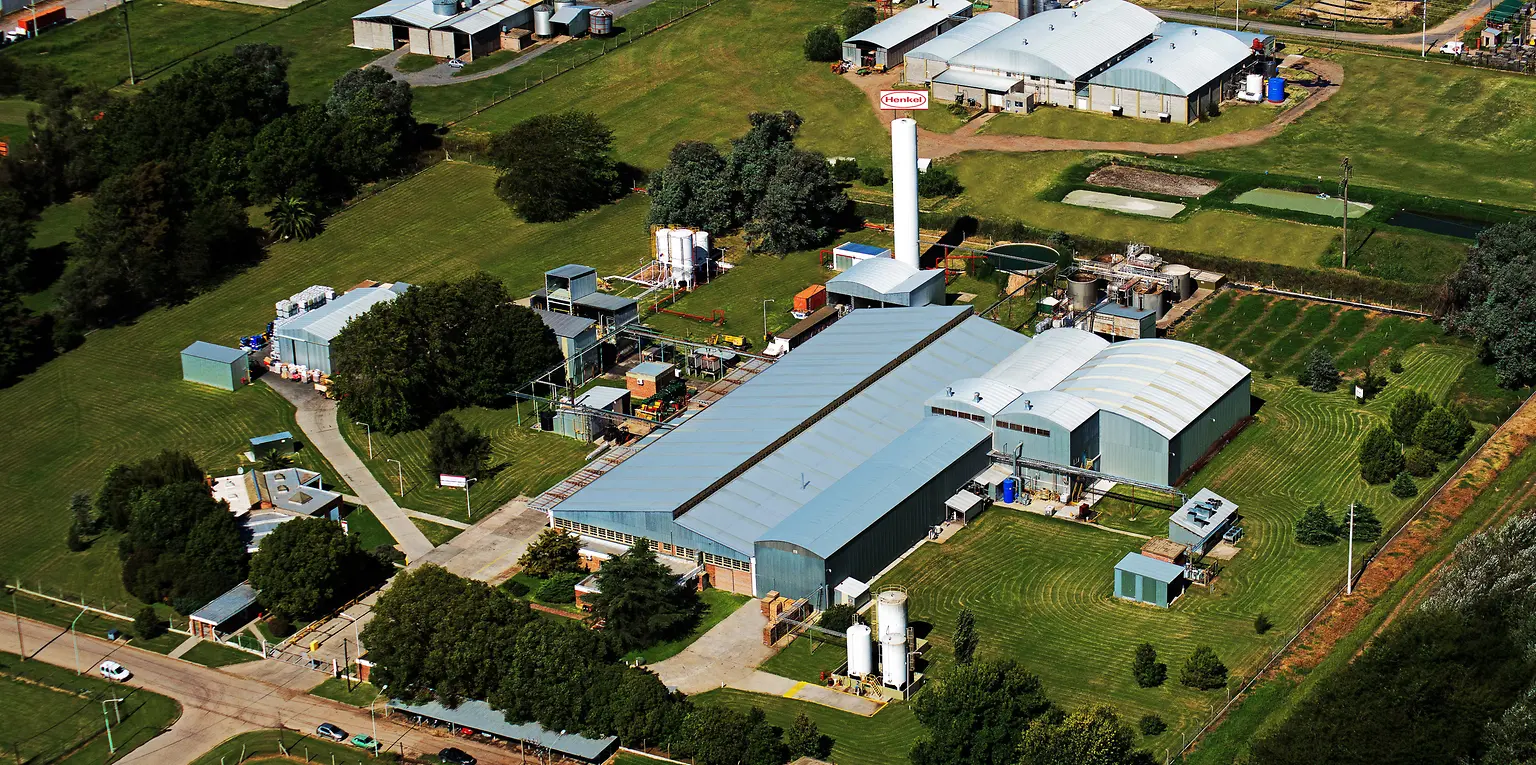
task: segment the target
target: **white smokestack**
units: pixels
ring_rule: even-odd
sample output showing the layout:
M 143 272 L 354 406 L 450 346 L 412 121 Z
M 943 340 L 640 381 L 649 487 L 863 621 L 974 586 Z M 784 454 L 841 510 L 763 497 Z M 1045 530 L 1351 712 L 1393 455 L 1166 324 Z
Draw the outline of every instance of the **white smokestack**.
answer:
M 894 260 L 919 268 L 917 166 L 918 161 L 917 142 L 917 127 L 914 119 L 898 118 L 892 122 L 892 139 L 895 241 Z

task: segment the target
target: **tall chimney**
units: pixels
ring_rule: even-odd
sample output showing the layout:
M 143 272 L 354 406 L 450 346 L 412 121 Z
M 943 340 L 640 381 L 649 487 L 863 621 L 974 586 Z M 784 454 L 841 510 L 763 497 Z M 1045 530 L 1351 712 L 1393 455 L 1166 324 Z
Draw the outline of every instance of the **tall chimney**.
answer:
M 910 118 L 898 118 L 892 122 L 892 148 L 893 166 L 891 175 L 893 182 L 895 238 L 894 260 L 919 268 L 917 165 L 918 159 L 916 121 Z

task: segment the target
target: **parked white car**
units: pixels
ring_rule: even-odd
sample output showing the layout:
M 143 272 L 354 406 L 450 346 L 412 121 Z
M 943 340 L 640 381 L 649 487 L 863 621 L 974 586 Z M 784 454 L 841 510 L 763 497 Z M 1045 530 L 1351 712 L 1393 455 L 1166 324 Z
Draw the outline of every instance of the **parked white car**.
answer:
M 447 62 L 448 66 L 453 69 L 460 69 L 465 66 L 465 62 L 456 58 Z
M 124 682 L 132 677 L 132 673 L 121 665 L 114 661 L 109 660 L 104 662 L 100 665 L 99 670 L 102 676 L 109 680 L 119 682 Z

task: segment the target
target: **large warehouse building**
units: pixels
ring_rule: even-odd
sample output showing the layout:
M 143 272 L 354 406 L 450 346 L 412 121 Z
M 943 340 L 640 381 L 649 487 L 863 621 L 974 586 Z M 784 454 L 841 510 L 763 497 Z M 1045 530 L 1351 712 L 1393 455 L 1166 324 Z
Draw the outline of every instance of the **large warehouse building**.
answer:
M 971 0 L 924 0 L 843 41 L 842 61 L 852 66 L 891 67 L 901 64 L 907 52 L 960 24 L 972 15 L 973 10 Z
M 723 399 L 690 418 L 553 507 L 551 523 L 582 535 L 623 545 L 647 537 L 661 554 L 703 563 L 715 586 L 758 596 L 774 591 L 827 604 L 829 589 L 848 577 L 867 581 L 946 518 L 946 500 L 992 465 L 1019 459 L 1093 468 L 1119 477 L 1170 484 L 1249 415 L 1249 370 L 1210 350 L 1171 340 L 1138 340 L 1112 344 L 1079 329 L 1056 329 L 1030 339 L 973 315 L 968 305 L 854 311 Z M 1021 479 L 1039 484 L 1067 480 L 1048 471 L 1019 469 Z
M 521 0 L 485 0 L 391 0 L 353 17 L 354 47 L 391 51 L 407 45 L 410 53 L 445 58 L 458 58 L 465 61 L 500 50 L 520 46 L 522 38 L 512 32 L 532 27 L 534 3 Z

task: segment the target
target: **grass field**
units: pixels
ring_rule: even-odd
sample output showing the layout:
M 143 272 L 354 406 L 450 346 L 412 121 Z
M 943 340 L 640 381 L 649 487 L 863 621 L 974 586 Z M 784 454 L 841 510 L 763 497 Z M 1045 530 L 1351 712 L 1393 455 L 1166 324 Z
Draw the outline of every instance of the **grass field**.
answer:
M 7 761 L 14 755 L 20 762 L 53 762 L 83 765 L 106 762 L 110 755 L 100 701 L 120 697 L 121 722 L 113 715 L 112 738 L 120 757 L 148 741 L 179 716 L 180 708 L 174 700 L 150 692 L 107 682 L 89 675 L 78 676 L 68 670 L 37 661 L 22 662 L 16 654 L 0 653 L 0 733 Z
M 1000 135 L 1027 135 L 1057 138 L 1104 141 L 1132 141 L 1154 143 L 1171 143 L 1209 137 L 1261 127 L 1275 119 L 1278 108 L 1262 104 L 1230 104 L 1225 106 L 1221 114 L 1210 119 L 1186 125 L 1167 123 L 1130 117 L 1116 117 L 1101 113 L 1061 108 L 1041 108 L 1028 115 L 1009 113 L 997 114 L 982 127 L 980 133 Z
M 795 639 L 759 667 L 763 671 L 800 681 L 821 684 L 821 672 L 835 670 L 846 661 L 846 642 L 813 642 L 808 633 Z
M 705 610 L 699 622 L 689 634 L 678 639 L 651 646 L 647 649 L 632 651 L 623 658 L 627 663 L 642 659 L 647 663 L 653 664 L 676 655 L 693 643 L 697 639 L 750 600 L 747 596 L 740 595 L 711 587 L 700 594 Z
M 180 657 L 184 660 L 214 668 L 262 660 L 259 656 L 212 642 L 204 641 L 195 645 Z
M 439 546 L 452 540 L 461 530 L 456 528 L 418 518 L 411 518 L 412 522 L 428 539 L 435 546 Z
M 889 704 L 872 719 L 816 704 L 728 689 L 719 689 L 693 696 L 692 700 L 699 704 L 716 704 L 741 711 L 754 707 L 761 709 L 771 724 L 788 729 L 798 714 L 804 713 L 816 723 L 821 733 L 835 739 L 831 759 L 839 765 L 887 765 L 898 762 L 905 762 L 907 753 L 922 732 L 908 704 Z
M 381 695 L 380 689 L 369 683 L 353 683 L 350 692 L 347 687 L 348 680 L 334 677 L 327 679 L 309 691 L 311 695 L 336 701 L 352 706 L 366 708 Z
M 237 761 L 243 752 L 247 758 L 244 762 L 260 765 L 286 763 L 297 761 L 302 762 L 328 763 L 334 761 L 334 765 L 355 765 L 385 761 L 368 754 L 359 748 L 314 737 L 305 733 L 286 730 L 263 730 L 245 733 L 231 738 L 193 761 L 192 765 L 221 765 Z M 289 756 L 283 756 L 283 747 L 289 752 Z
M 0 99 L 0 139 L 9 139 L 13 141 L 20 141 L 29 134 L 27 119 L 29 114 L 39 108 L 39 105 L 18 97 Z
M 354 508 L 344 519 L 348 526 L 349 533 L 356 533 L 360 539 L 360 544 L 366 551 L 381 545 L 394 546 L 397 542 L 367 507 L 358 507 Z
M 1092 508 L 1096 522 L 1104 526 L 1150 536 L 1166 536 L 1168 532 L 1168 522 L 1171 512 L 1166 506 L 1180 504 L 1175 496 L 1122 484 L 1115 486 L 1111 493 L 1115 496 L 1106 496 L 1095 503 Z

